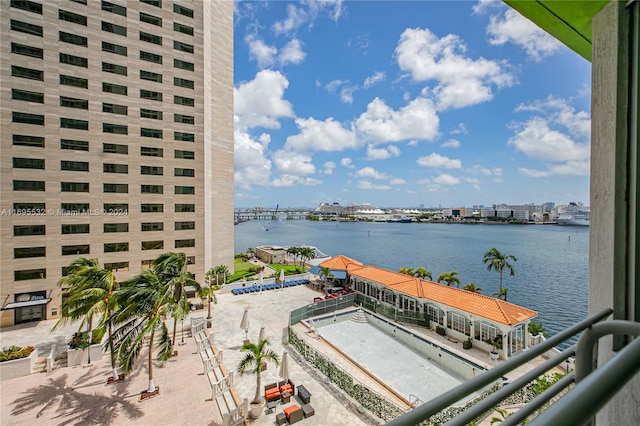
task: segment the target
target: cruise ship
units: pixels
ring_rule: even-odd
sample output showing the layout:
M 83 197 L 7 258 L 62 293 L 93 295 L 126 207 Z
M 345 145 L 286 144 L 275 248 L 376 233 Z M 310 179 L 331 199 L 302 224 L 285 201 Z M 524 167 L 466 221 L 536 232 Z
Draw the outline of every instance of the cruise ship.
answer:
M 575 203 L 570 203 L 569 208 L 562 213 L 555 220 L 558 225 L 577 226 L 589 226 L 590 222 L 590 210 L 583 209 L 578 207 Z

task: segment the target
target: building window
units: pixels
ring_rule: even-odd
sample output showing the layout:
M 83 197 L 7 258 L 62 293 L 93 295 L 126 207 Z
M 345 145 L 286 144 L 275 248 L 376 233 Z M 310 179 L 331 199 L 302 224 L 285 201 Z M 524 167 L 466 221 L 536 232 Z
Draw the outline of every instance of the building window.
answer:
M 178 195 L 194 195 L 195 193 L 195 188 L 192 186 L 175 186 L 175 190 L 174 193 Z
M 20 112 L 12 112 L 12 122 L 17 123 L 21 123 L 37 125 L 44 125 L 44 115 L 24 113 Z
M 195 247 L 195 239 L 177 239 L 179 240 L 175 240 L 175 248 Z
M 102 45 L 102 51 L 113 53 L 124 56 L 127 56 L 127 47 L 111 43 L 105 42 L 103 40 Z
M 61 210 L 65 213 L 85 213 L 89 212 L 89 203 L 61 203 Z
M 149 259 L 147 260 L 142 260 L 141 263 L 141 269 L 143 270 L 147 270 L 152 268 L 154 263 L 154 259 Z
M 128 155 L 128 145 L 117 144 L 109 143 L 103 143 L 103 152 L 106 153 L 111 153 Z
M 182 123 L 185 124 L 189 124 L 193 125 L 195 123 L 195 119 L 194 116 L 188 115 L 178 114 L 174 114 L 174 122 Z
M 103 226 L 103 232 L 106 233 L 111 233 L 128 232 L 129 230 L 129 224 L 127 223 L 105 223 Z
M 103 123 L 103 133 L 123 134 L 126 135 L 128 134 L 128 127 L 127 125 L 123 125 L 107 123 Z
M 37 214 L 40 213 L 45 213 L 45 207 L 46 207 L 45 203 L 37 203 L 28 202 L 24 203 L 13 203 L 13 210 L 21 211 L 26 214 L 31 213 Z
M 195 228 L 195 222 L 193 221 L 178 221 L 180 222 L 175 222 L 175 229 L 176 231 L 181 230 L 194 230 Z
M 141 41 L 143 41 L 159 45 L 162 45 L 162 37 L 157 35 L 155 35 L 140 31 L 139 36 Z
M 115 74 L 127 76 L 127 67 L 125 66 L 103 62 L 102 63 L 102 70 L 105 72 L 113 73 Z
M 141 175 L 163 175 L 163 167 L 159 166 L 141 166 Z
M 87 20 L 86 16 L 81 15 L 71 12 L 60 9 L 59 10 L 59 19 L 62 20 L 85 26 L 87 26 Z
M 65 224 L 61 225 L 61 230 L 62 234 L 88 234 L 90 230 L 90 225 L 88 224 L 70 224 L 66 225 Z
M 72 255 L 89 254 L 90 252 L 90 245 L 88 244 L 83 244 L 81 245 L 74 245 L 62 246 L 61 251 L 63 256 L 66 255 Z
M 156 203 L 158 204 L 141 204 L 141 212 L 144 213 L 160 213 L 164 211 L 164 205 L 160 203 Z
M 164 248 L 164 244 L 163 240 L 160 240 L 156 241 L 143 241 L 141 244 L 141 249 L 144 250 L 153 250 L 162 249 Z
M 194 169 L 184 168 L 175 168 L 174 171 L 174 176 L 179 177 L 194 177 L 194 173 L 195 175 Z
M 143 99 L 147 99 L 157 101 L 162 101 L 162 93 L 160 92 L 156 92 L 143 89 L 140 89 L 140 97 Z
M 11 7 L 42 15 L 42 4 L 31 1 L 25 0 L 11 0 L 10 5 Z
M 162 64 L 162 56 L 160 55 L 140 50 L 140 59 L 145 61 L 154 62 L 152 63 Z
M 77 35 L 61 31 L 59 31 L 59 40 L 67 43 L 86 47 L 88 44 L 87 38 L 82 36 Z
M 128 164 L 109 164 L 105 163 L 104 165 L 103 163 L 103 172 L 106 173 L 111 173 L 128 174 Z
M 194 64 L 190 62 L 184 61 L 178 59 L 174 59 L 174 67 L 177 68 L 186 70 L 190 71 L 194 71 Z
M 45 159 L 27 158 L 19 158 L 13 157 L 13 168 L 34 169 L 40 169 L 45 170 Z
M 189 142 L 194 142 L 195 138 L 195 134 L 193 133 L 178 132 L 174 132 L 174 140 Z
M 141 70 L 140 71 L 140 79 L 162 83 L 162 74 L 155 73 L 147 71 Z
M 187 88 L 192 89 L 194 89 L 194 81 L 181 78 L 177 77 L 174 77 L 174 86 Z
M 102 205 L 104 210 L 107 214 L 128 214 L 128 204 L 124 203 L 106 203 Z
M 128 92 L 128 90 L 127 86 L 120 85 L 104 82 L 102 84 L 102 91 L 104 92 L 113 93 L 126 96 Z
M 154 194 L 163 194 L 163 186 L 161 185 L 141 185 L 141 193 Z
M 163 130 L 159 129 L 141 128 L 140 131 L 140 136 L 145 137 L 155 138 L 162 139 L 163 137 Z
M 43 37 L 43 27 L 38 25 L 31 24 L 24 22 L 11 19 L 10 21 L 11 29 L 12 30 L 28 34 Z
M 162 148 L 142 147 L 141 146 L 140 155 L 142 156 L 159 157 L 163 157 L 163 150 Z
M 162 27 L 162 18 L 142 12 L 140 12 L 139 16 L 139 20 L 142 22 L 148 23 L 154 25 Z
M 61 139 L 60 144 L 60 148 L 63 149 L 68 150 L 89 151 L 89 141 L 74 140 L 66 139 Z
M 174 49 L 180 51 L 189 53 L 193 53 L 194 51 L 194 46 L 190 44 L 174 40 Z
M 145 232 L 148 231 L 162 231 L 163 229 L 163 222 L 146 222 L 148 223 L 143 222 L 142 224 L 141 222 L 141 231 Z
M 162 120 L 163 118 L 163 113 L 162 111 L 158 111 L 146 109 L 140 109 L 140 117 L 154 119 L 158 120 Z
M 103 183 L 103 193 L 128 193 L 128 184 L 121 184 Z
M 38 269 L 20 270 L 14 271 L 14 281 L 18 281 L 38 279 L 46 279 L 46 268 L 40 268 Z
M 122 262 L 117 262 L 105 263 L 104 265 L 104 269 L 114 272 L 123 271 L 128 271 L 129 269 L 129 263 L 128 261 L 124 261 Z
M 17 180 L 13 180 L 13 190 L 18 191 L 45 191 L 45 181 Z
M 453 330 L 463 334 L 470 335 L 470 322 L 466 319 L 464 315 L 449 311 L 447 314 L 447 326 Z
M 60 170 L 67 171 L 76 171 L 89 172 L 89 163 L 81 161 L 74 161 L 60 160 Z
M 22 135 L 12 134 L 12 141 L 13 145 L 20 146 L 35 147 L 39 147 L 44 148 L 45 144 L 45 141 L 44 137 L 36 136 Z
M 88 121 L 86 120 L 73 119 L 67 118 L 62 118 L 61 116 L 60 121 L 60 127 L 63 128 L 75 129 L 84 130 L 88 130 L 89 128 Z
M 195 204 L 175 204 L 175 212 L 178 213 L 195 212 Z
M 173 7 L 173 11 L 182 15 L 185 16 L 192 18 L 194 17 L 194 12 L 193 10 L 183 6 L 174 3 Z
M 193 151 L 178 150 L 174 150 L 174 158 L 179 159 L 183 159 L 194 160 L 195 155 Z
M 194 31 L 193 27 L 189 26 L 176 22 L 174 22 L 174 31 L 193 36 L 194 32 Z
M 24 101 L 44 104 L 44 95 L 43 93 L 27 91 L 23 90 L 16 89 L 12 89 L 12 99 Z
M 41 257 L 46 257 L 46 247 L 25 247 L 23 248 L 14 248 L 14 259 L 28 258 Z
M 128 252 L 129 250 L 129 243 L 127 242 L 121 242 L 117 243 L 104 243 L 104 247 L 103 250 L 105 253 L 116 252 Z
M 127 16 L 127 11 L 126 7 L 125 7 L 115 4 L 102 0 L 102 10 L 123 16 Z
M 29 79 L 33 80 L 44 81 L 44 75 L 43 71 L 27 68 L 11 65 L 12 74 L 11 75 L 15 77 Z
M 88 110 L 88 100 L 79 99 L 70 97 L 60 96 L 60 106 L 65 107 L 80 109 Z
M 60 83 L 61 85 L 65 85 L 87 89 L 88 87 L 88 80 L 84 78 L 75 77 L 64 75 L 60 75 Z
M 108 103 L 103 103 L 102 106 L 102 110 L 103 112 L 116 114 L 123 115 L 128 115 L 128 107 L 124 105 L 120 105 Z
M 83 182 L 61 182 L 61 192 L 86 192 L 86 193 L 90 192 L 89 189 L 89 183 Z
M 13 230 L 13 236 L 24 236 L 41 235 L 45 235 L 45 229 L 46 229 L 45 225 L 14 225 Z
M 73 55 L 63 53 L 59 53 L 59 62 L 75 66 L 87 68 L 88 66 L 88 62 L 87 58 L 85 58 Z
M 161 8 L 162 6 L 162 0 L 140 0 L 142 4 L 143 3 L 150 4 L 150 5 Z
M 126 27 L 111 23 L 103 21 L 102 22 L 102 30 L 108 32 L 127 37 L 127 29 Z
M 36 58 L 43 59 L 43 49 L 26 45 L 16 43 L 12 42 L 11 45 L 11 52 L 17 54 Z

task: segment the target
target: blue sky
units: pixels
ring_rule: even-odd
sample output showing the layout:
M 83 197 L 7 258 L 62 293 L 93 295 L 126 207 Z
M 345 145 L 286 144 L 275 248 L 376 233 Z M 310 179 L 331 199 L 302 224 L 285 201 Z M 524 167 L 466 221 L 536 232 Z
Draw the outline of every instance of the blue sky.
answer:
M 590 126 L 590 63 L 549 36 L 499 1 L 374 1 L 236 2 L 234 31 L 235 103 L 235 207 L 316 207 L 320 202 L 368 203 L 381 207 L 452 207 L 495 204 L 589 202 Z

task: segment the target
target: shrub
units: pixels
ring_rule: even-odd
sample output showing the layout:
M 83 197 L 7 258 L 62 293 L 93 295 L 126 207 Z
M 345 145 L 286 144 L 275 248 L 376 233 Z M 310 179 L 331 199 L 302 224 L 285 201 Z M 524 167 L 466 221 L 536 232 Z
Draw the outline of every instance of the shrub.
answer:
M 91 337 L 91 342 L 89 342 L 88 333 L 87 331 L 81 332 L 76 332 L 71 339 L 68 344 L 70 349 L 85 349 L 91 345 L 101 343 L 102 339 L 104 335 L 104 331 L 100 329 L 93 329 Z
M 9 346 L 0 351 L 0 362 L 8 361 L 17 359 L 26 358 L 36 349 L 32 346 L 20 347 L 18 346 Z
M 436 333 L 440 335 L 444 336 L 446 331 L 444 327 L 440 326 L 437 326 L 436 329 Z

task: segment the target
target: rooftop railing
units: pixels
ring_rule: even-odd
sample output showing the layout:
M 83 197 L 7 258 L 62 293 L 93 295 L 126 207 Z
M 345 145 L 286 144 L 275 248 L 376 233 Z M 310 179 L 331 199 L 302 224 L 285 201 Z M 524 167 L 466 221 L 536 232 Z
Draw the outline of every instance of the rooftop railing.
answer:
M 446 426 L 467 425 L 476 421 L 499 405 L 501 401 L 522 389 L 534 380 L 575 356 L 575 369 L 502 421 L 501 425 L 517 425 L 548 404 L 547 408 L 529 423 L 533 425 L 566 424 L 592 424 L 596 414 L 640 369 L 640 339 L 634 340 L 598 369 L 596 360 L 597 344 L 601 337 L 612 334 L 640 337 L 640 323 L 614 320 L 603 321 L 613 313 L 610 308 L 586 319 L 539 344 L 519 354 L 449 391 L 425 403 L 389 422 L 389 426 L 428 424 L 431 417 L 462 399 L 474 393 L 555 347 L 582 332 L 578 343 L 568 348 L 506 384 L 501 388 L 446 422 Z M 563 396 L 556 400 L 557 396 L 564 392 Z

